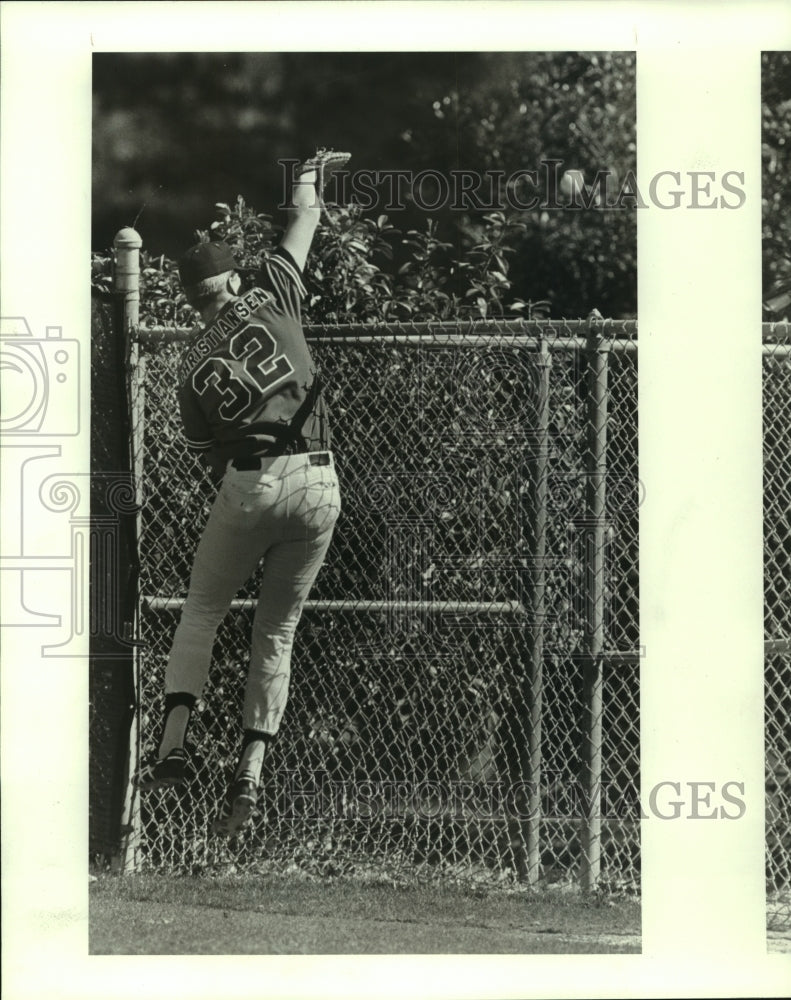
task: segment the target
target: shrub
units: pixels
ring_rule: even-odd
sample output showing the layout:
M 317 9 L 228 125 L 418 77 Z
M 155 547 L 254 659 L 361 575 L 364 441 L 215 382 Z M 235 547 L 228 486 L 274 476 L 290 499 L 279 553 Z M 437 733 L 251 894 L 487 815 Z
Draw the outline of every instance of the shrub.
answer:
M 469 246 L 457 249 L 440 238 L 436 220 L 428 219 L 424 230 L 410 230 L 405 234 L 391 224 L 387 216 L 366 217 L 359 205 L 329 206 L 318 227 L 305 269 L 307 296 L 303 314 L 307 323 L 375 323 L 444 320 L 472 317 L 546 316 L 547 304 L 510 297 L 509 256 L 525 230 L 524 223 L 508 221 L 501 212 L 490 213 L 471 229 Z M 196 241 L 225 240 L 233 250 L 246 286 L 253 285 L 258 262 L 271 254 L 281 234 L 269 215 L 256 211 L 240 195 L 232 205 L 219 201 L 215 206 L 216 216 L 206 228 L 194 231 Z M 141 253 L 141 293 L 140 320 L 143 325 L 191 326 L 197 318 L 186 302 L 179 283 L 175 262 L 144 247 Z M 92 286 L 106 293 L 111 285 L 112 255 L 108 252 L 92 254 Z

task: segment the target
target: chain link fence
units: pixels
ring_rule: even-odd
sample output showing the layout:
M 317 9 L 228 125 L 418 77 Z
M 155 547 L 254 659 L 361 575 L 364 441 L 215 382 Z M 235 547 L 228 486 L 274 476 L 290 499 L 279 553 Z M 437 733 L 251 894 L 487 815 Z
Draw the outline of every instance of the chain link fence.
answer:
M 635 804 L 638 772 L 637 662 L 633 656 L 603 668 L 587 654 L 586 569 L 599 534 L 606 545 L 602 594 L 607 650 L 628 653 L 636 648 L 637 477 L 636 428 L 628 397 L 635 394 L 635 355 L 622 350 L 614 354 L 611 391 L 621 423 L 611 445 L 621 471 L 604 526 L 586 516 L 585 374 L 579 338 L 564 324 L 547 324 L 537 337 L 511 335 L 489 322 L 436 337 L 404 327 L 393 333 L 308 331 L 329 402 L 343 502 L 342 519 L 297 637 L 295 674 L 287 718 L 268 764 L 261 822 L 234 848 L 206 838 L 234 762 L 257 579 L 241 593 L 217 638 L 213 675 L 191 730 L 199 775 L 171 817 L 175 796 L 141 804 L 142 862 L 179 868 L 203 864 L 299 863 L 339 872 L 361 865 L 409 867 L 417 863 L 506 877 L 527 867 L 522 832 L 533 810 L 526 752 L 530 740 L 531 699 L 542 694 L 540 863 L 543 874 L 568 875 L 576 868 L 581 811 L 586 675 L 598 669 L 607 677 L 598 717 L 604 759 L 601 779 L 612 800 L 602 831 L 603 877 L 633 886 L 637 873 L 637 823 L 622 807 Z M 144 649 L 139 687 L 145 751 L 156 749 L 165 663 L 198 537 L 215 492 L 184 450 L 174 421 L 178 346 L 147 340 L 137 402 L 143 414 L 144 492 L 141 550 Z M 543 692 L 531 691 L 528 665 L 541 632 Z M 536 470 L 543 458 L 547 468 L 547 509 L 542 518 L 535 509 Z M 549 425 L 544 442 L 539 439 L 542 359 L 547 373 Z M 544 605 L 536 619 L 536 578 L 543 577 Z M 544 555 L 537 554 L 537 522 L 545 521 Z
M 791 926 L 791 417 L 791 323 L 764 324 L 763 331 L 764 554 L 765 596 L 765 747 L 767 796 L 766 809 L 766 855 L 770 928 Z
M 128 669 L 130 652 L 97 637 L 91 668 L 91 851 L 116 852 L 123 797 L 126 867 L 182 871 L 214 866 L 387 874 L 408 872 L 499 881 L 591 879 L 602 885 L 637 887 L 639 880 L 638 504 L 635 323 L 566 322 L 434 324 L 431 328 L 327 328 L 308 331 L 329 394 L 344 510 L 330 554 L 306 609 L 296 643 L 293 691 L 282 734 L 270 757 L 260 814 L 251 830 L 232 844 L 214 841 L 207 832 L 234 762 L 256 580 L 239 596 L 218 634 L 212 675 L 191 734 L 197 779 L 183 794 L 162 793 L 141 802 L 130 794 L 126 761 L 131 706 L 136 692 L 132 762 L 155 745 L 161 716 L 163 672 L 199 534 L 215 490 L 181 445 L 175 406 L 176 369 L 186 331 L 138 331 L 128 356 L 109 300 L 94 308 L 93 386 L 101 393 L 109 370 L 128 372 L 133 466 L 139 501 L 140 608 L 135 669 Z M 786 323 L 763 326 L 766 763 L 766 858 L 770 928 L 791 923 L 791 649 L 791 438 L 791 327 Z M 111 420 L 106 406 L 123 397 L 114 390 L 95 404 L 91 467 L 96 476 L 126 468 L 116 432 L 131 433 L 125 415 Z
M 562 882 L 633 891 L 639 887 L 639 714 L 637 392 L 636 322 L 586 321 L 469 321 L 408 325 L 306 328 L 328 401 L 343 508 L 328 558 L 311 593 L 296 637 L 291 694 L 280 736 L 267 757 L 259 811 L 251 828 L 230 842 L 209 834 L 239 750 L 241 706 L 258 580 L 241 591 L 217 634 L 211 677 L 193 716 L 189 740 L 196 777 L 182 792 L 126 793 L 124 863 L 127 870 L 289 870 L 377 877 L 437 877 L 494 884 Z M 162 717 L 164 671 L 198 539 L 216 491 L 201 467 L 183 448 L 175 396 L 184 329 L 138 328 L 133 321 L 129 368 L 132 456 L 138 493 L 139 613 L 135 673 L 138 712 L 131 736 L 136 759 L 156 749 Z

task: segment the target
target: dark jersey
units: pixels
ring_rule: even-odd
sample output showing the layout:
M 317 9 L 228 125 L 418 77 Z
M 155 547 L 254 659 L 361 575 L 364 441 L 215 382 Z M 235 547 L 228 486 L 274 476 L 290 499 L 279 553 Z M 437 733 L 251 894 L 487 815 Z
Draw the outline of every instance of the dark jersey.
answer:
M 190 345 L 180 365 L 178 398 L 187 446 L 194 451 L 203 453 L 219 472 L 231 458 L 274 455 L 328 449 L 331 443 L 326 412 L 318 387 L 314 365 L 301 325 L 301 300 L 306 295 L 299 268 L 287 251 L 279 247 L 262 267 L 256 287 L 228 303 Z M 300 434 L 293 434 L 293 418 L 302 424 Z

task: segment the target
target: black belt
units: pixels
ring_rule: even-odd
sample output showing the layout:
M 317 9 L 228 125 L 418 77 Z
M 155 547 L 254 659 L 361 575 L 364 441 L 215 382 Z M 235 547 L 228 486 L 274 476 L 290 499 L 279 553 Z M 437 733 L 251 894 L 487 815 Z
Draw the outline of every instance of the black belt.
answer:
M 262 463 L 268 460 L 268 457 L 235 458 L 231 460 L 231 464 L 237 471 L 253 471 L 262 469 Z M 320 453 L 311 453 L 307 455 L 309 464 L 313 466 L 326 466 L 330 464 L 330 453 L 322 452 Z

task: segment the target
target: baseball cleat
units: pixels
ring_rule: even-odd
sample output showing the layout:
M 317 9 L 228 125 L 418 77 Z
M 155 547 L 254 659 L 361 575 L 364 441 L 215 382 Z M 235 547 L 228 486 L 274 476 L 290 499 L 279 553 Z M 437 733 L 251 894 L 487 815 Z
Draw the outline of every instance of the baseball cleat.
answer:
M 239 778 L 234 781 L 230 787 L 222 808 L 222 812 L 212 825 L 212 832 L 217 835 L 231 837 L 236 835 L 249 820 L 256 805 L 258 788 L 255 782 L 246 778 Z
M 188 778 L 188 768 L 186 751 L 179 748 L 171 750 L 164 758 L 151 761 L 142 766 L 135 779 L 135 786 L 142 791 L 163 787 L 177 787 L 185 784 Z

